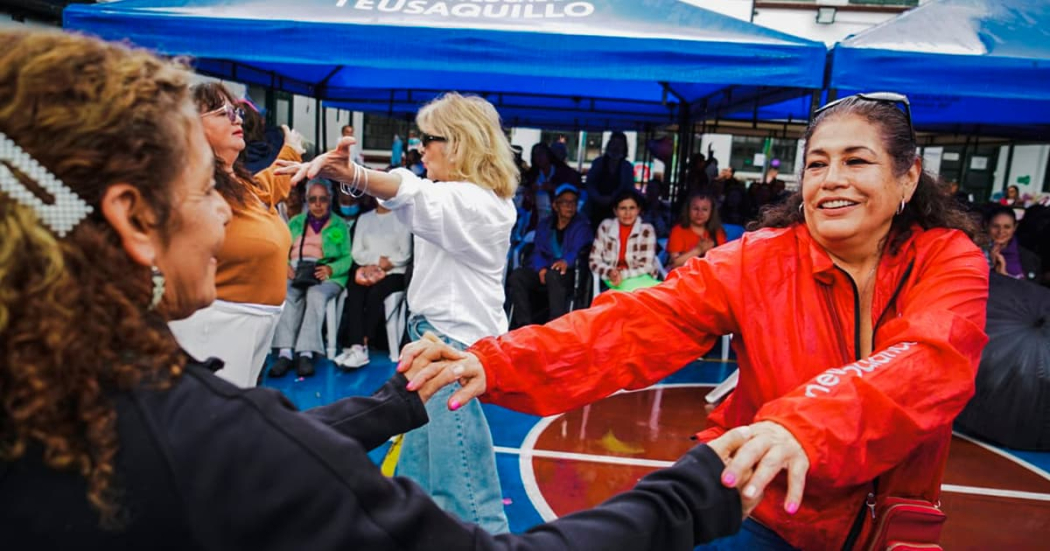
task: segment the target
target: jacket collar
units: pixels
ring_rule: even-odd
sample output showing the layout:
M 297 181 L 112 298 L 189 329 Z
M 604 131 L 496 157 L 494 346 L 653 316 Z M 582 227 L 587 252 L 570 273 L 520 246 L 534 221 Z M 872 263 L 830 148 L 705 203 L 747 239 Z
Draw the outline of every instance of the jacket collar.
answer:
M 811 269 L 814 278 L 821 283 L 828 284 L 833 283 L 836 266 L 827 251 L 814 240 L 804 223 L 800 223 L 795 226 L 795 232 L 801 246 L 808 249 Z M 879 271 L 894 270 L 901 266 L 909 256 L 909 252 L 915 239 L 924 231 L 919 225 L 913 224 L 911 228 L 912 234 L 903 245 L 897 255 L 890 254 L 888 250 L 884 252 L 879 264 Z

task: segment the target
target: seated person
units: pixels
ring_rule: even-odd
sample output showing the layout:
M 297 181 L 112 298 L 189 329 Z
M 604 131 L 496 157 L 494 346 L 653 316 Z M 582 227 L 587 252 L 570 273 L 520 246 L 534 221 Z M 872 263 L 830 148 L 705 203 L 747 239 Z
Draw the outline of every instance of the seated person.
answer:
M 1019 279 L 1038 279 L 1042 271 L 1040 258 L 1036 254 L 1021 246 L 1016 238 L 1017 220 L 1013 208 L 1006 206 L 998 206 L 992 210 L 986 218 L 985 228 L 989 238 L 989 242 L 984 248 L 991 269 L 1000 274 Z
M 618 193 L 612 201 L 615 217 L 604 220 L 599 226 L 590 255 L 590 268 L 610 289 L 626 291 L 653 286 L 659 283 L 656 259 L 656 233 L 652 225 L 643 222 L 641 218 L 642 199 L 635 190 L 626 190 Z
M 508 293 L 510 301 L 514 308 L 510 327 L 515 328 L 534 323 L 543 323 L 567 313 L 569 298 L 574 286 L 575 267 L 578 255 L 594 240 L 589 221 L 578 211 L 579 189 L 571 184 L 565 183 L 555 189 L 554 214 L 540 222 L 536 229 L 533 250 L 527 265 L 514 270 L 508 278 Z M 549 318 L 540 320 L 534 318 L 533 300 L 545 294 Z
M 287 296 L 277 326 L 272 345 L 278 352 L 279 356 L 269 371 L 271 377 L 282 377 L 293 364 L 293 348 L 299 354 L 295 361 L 296 374 L 303 377 L 314 375 L 313 356 L 323 354 L 322 328 L 327 302 L 338 295 L 344 288 L 352 261 L 347 225 L 341 217 L 331 215 L 331 194 L 325 181 L 313 180 L 307 186 L 308 211 L 291 219 L 289 223 L 293 244 L 289 255 Z M 297 266 L 303 261 L 316 263 L 314 274 L 317 280 L 313 285 L 304 286 L 296 283 Z
M 384 300 L 392 293 L 406 289 L 405 273 L 412 256 L 412 236 L 408 227 L 399 221 L 388 208 L 378 205 L 375 209 L 362 214 L 357 220 L 352 247 L 353 267 L 353 278 L 349 279 L 346 286 L 347 294 L 338 331 L 337 344 L 343 351 L 332 360 L 336 365 L 346 368 L 358 368 L 370 362 L 366 339 L 373 330 L 385 320 Z
M 667 247 L 669 264 L 669 271 L 681 267 L 691 258 L 704 256 L 708 250 L 725 243 L 727 239 L 716 210 L 714 197 L 707 195 L 699 194 L 691 197 L 684 207 L 678 224 L 672 229 Z

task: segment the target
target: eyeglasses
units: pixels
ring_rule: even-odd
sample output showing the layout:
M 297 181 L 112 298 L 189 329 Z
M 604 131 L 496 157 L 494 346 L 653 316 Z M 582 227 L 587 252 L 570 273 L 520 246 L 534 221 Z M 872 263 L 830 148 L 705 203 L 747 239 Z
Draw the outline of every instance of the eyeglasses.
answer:
M 326 204 L 330 202 L 330 196 L 308 196 L 308 202 L 312 204 Z
M 821 113 L 830 109 L 843 102 L 852 98 L 858 98 L 869 101 L 888 103 L 895 105 L 902 104 L 904 113 L 905 113 L 913 141 L 915 141 L 916 136 L 908 97 L 902 94 L 893 92 L 873 92 L 871 93 L 860 93 L 835 100 L 817 109 L 813 114 L 814 118 Z
M 421 143 L 424 148 L 428 146 L 431 142 L 448 142 L 447 138 L 439 136 L 433 135 L 423 132 L 420 137 Z
M 238 118 L 243 120 L 245 113 L 244 109 L 239 107 L 235 107 L 225 102 L 224 105 L 217 109 L 201 114 L 201 117 L 204 117 L 224 113 L 231 123 L 235 123 Z

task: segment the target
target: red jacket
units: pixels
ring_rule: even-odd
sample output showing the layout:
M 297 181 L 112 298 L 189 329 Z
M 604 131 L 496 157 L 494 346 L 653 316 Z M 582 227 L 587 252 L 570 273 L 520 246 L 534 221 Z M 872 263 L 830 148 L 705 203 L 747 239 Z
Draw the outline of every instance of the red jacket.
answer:
M 984 332 L 988 283 L 987 265 L 979 249 L 960 231 L 938 229 L 923 231 L 917 227 L 897 255 L 884 254 L 879 266 L 873 301 L 874 355 L 859 362 L 858 300 L 852 280 L 810 236 L 804 224 L 785 229 L 765 229 L 718 248 L 675 271 L 663 285 L 630 293 L 602 293 L 589 310 L 575 311 L 544 326 L 530 326 L 472 346 L 487 371 L 488 390 L 482 399 L 517 410 L 546 416 L 596 401 L 620 389 L 638 389 L 651 385 L 709 350 L 721 335 L 732 332 L 741 375 L 737 390 L 709 416 L 709 427 L 699 435 L 702 441 L 714 438 L 729 428 L 767 419 L 783 425 L 800 441 L 811 463 L 802 510 L 792 516 L 783 512 L 786 484 L 783 474 L 771 484 L 753 516 L 793 545 L 806 549 L 840 549 L 875 477 L 879 477 L 879 495 L 920 496 L 936 502 L 948 450 L 952 421 L 974 393 L 974 378 L 986 336 Z

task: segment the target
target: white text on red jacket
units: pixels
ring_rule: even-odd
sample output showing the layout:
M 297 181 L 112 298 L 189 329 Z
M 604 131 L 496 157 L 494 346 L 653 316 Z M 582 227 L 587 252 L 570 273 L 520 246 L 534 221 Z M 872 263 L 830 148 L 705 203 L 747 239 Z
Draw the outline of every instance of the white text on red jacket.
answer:
M 817 392 L 828 393 L 842 381 L 842 377 L 852 374 L 858 377 L 863 377 L 867 373 L 871 373 L 880 367 L 889 363 L 904 352 L 917 345 L 917 342 L 904 342 L 889 347 L 883 351 L 868 358 L 840 368 L 831 368 L 815 378 L 815 382 L 806 385 L 806 397 L 816 397 Z

